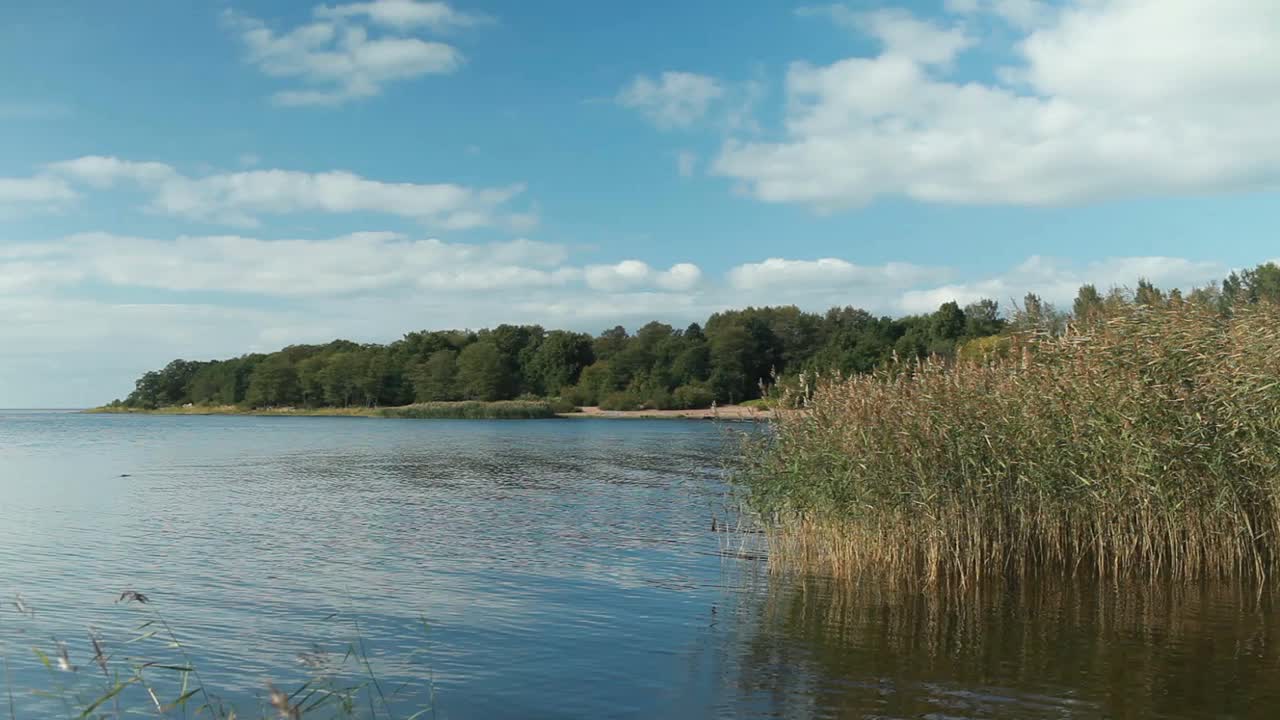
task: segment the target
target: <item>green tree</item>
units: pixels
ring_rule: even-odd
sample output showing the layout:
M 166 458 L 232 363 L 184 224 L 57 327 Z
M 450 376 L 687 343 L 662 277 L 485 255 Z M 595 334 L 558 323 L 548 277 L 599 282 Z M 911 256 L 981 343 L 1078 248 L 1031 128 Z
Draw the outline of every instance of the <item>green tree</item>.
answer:
M 415 398 L 418 402 L 449 401 L 460 399 L 457 364 L 458 353 L 451 349 L 441 349 L 431 354 L 427 360 L 417 366 L 412 376 Z
M 361 360 L 355 369 L 356 373 L 352 379 L 356 396 L 363 405 L 370 406 L 402 404 L 408 401 L 408 397 L 401 397 L 400 388 L 403 381 L 403 369 L 397 365 L 394 355 L 386 348 L 377 345 L 364 347 L 358 353 Z
M 750 333 L 743 327 L 735 325 L 717 331 L 710 341 L 711 372 L 709 381 L 712 392 L 719 402 L 733 404 L 750 398 L 753 394 L 756 379 L 751 377 L 749 356 L 752 349 L 752 339 Z
M 1149 306 L 1160 306 L 1164 304 L 1165 300 L 1162 292 L 1151 283 L 1145 279 L 1139 279 L 1137 289 L 1135 295 L 1135 302 L 1140 305 Z
M 363 360 L 359 351 L 343 351 L 329 356 L 324 368 L 319 375 L 326 403 L 331 406 L 340 407 L 349 407 L 357 397 L 356 377 L 362 372 Z
M 564 387 L 576 385 L 583 369 L 594 362 L 594 358 L 591 338 L 584 334 L 556 330 L 547 334 L 538 347 L 529 363 L 531 374 L 537 378 L 545 393 L 559 395 Z
M 689 385 L 707 380 L 710 376 L 711 360 L 710 349 L 706 341 L 699 336 L 695 341 L 686 342 L 684 349 L 674 359 L 671 366 L 672 381 L 677 385 Z
M 1015 327 L 1022 331 L 1033 330 L 1057 335 L 1062 332 L 1065 324 L 1065 317 L 1050 303 L 1045 301 L 1033 292 L 1028 292 L 1024 298 L 1023 305 L 1015 320 Z
M 930 354 L 950 356 L 954 351 L 956 343 L 965 333 L 966 319 L 964 312 L 955 301 L 950 301 L 941 305 L 938 310 L 931 316 L 929 324 L 929 332 L 930 338 L 928 346 Z
M 512 397 L 511 377 L 503 362 L 503 358 L 496 345 L 484 339 L 464 348 L 457 360 L 457 377 L 463 396 L 469 399 L 488 401 L 507 399 Z
M 969 338 L 977 338 L 1000 334 L 1004 329 L 1006 323 L 1000 315 L 998 302 L 990 299 L 981 299 L 965 306 L 963 310 L 965 321 L 964 337 Z
M 1258 266 L 1243 273 L 1242 280 L 1245 299 L 1249 302 L 1254 303 L 1265 301 L 1270 302 L 1280 301 L 1280 266 L 1270 262 Z
M 296 365 L 301 399 L 302 403 L 309 407 L 318 407 L 325 404 L 325 393 L 323 379 L 324 370 L 327 364 L 328 358 L 322 354 L 315 354 L 303 360 Z
M 611 370 L 607 361 L 597 361 L 582 370 L 577 385 L 567 392 L 567 397 L 575 404 L 585 406 L 598 405 L 604 396 L 618 390 L 610 384 Z
M 616 326 L 602 333 L 593 341 L 593 355 L 599 360 L 607 361 L 627 347 L 630 338 L 625 328 L 621 326 Z
M 1093 284 L 1085 284 L 1080 287 L 1073 303 L 1072 314 L 1077 320 L 1086 321 L 1097 318 L 1104 312 L 1105 306 L 1104 300 Z
M 269 356 L 255 368 L 251 377 L 246 397 L 246 403 L 253 407 L 276 407 L 292 405 L 298 402 L 301 393 L 296 369 L 287 356 L 282 354 L 274 354 Z

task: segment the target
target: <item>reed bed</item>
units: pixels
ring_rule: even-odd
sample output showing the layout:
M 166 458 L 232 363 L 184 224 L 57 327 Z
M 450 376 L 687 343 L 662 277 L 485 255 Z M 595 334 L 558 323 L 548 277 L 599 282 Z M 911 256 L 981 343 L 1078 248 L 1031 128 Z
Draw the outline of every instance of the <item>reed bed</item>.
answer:
M 423 403 L 400 407 L 383 408 L 378 411 L 378 416 L 394 418 L 424 419 L 540 419 L 557 417 L 558 412 L 567 412 L 572 409 L 559 408 L 551 402 L 537 401 L 498 401 L 492 402 L 470 401 L 460 402 L 439 402 Z
M 807 379 L 788 401 L 800 409 L 776 416 L 771 436 L 748 447 L 738 478 L 752 507 L 769 523 L 771 558 L 775 567 L 813 569 L 845 577 L 871 572 L 933 584 L 1040 571 L 1157 578 L 1267 578 L 1278 570 L 1277 532 L 1280 528 L 1280 307 L 1270 304 L 1241 307 L 1228 316 L 1188 302 L 1162 307 L 1128 306 L 1057 336 L 1015 335 L 1011 357 L 987 362 L 895 364 L 871 375 Z

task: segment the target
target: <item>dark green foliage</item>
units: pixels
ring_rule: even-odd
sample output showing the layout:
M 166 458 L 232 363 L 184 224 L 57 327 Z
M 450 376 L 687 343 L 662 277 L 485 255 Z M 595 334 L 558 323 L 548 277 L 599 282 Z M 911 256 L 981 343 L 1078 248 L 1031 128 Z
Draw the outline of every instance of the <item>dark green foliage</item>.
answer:
M 692 385 L 686 385 L 676 388 L 672 393 L 674 409 L 701 409 L 710 407 L 714 401 L 714 396 L 708 388 Z
M 999 334 L 1004 328 L 1006 323 L 1000 316 L 998 302 L 987 299 L 983 299 L 965 306 L 963 310 L 965 321 L 965 326 L 963 334 L 964 338 L 973 338 Z
M 514 380 L 497 345 L 493 342 L 485 340 L 467 346 L 458 357 L 457 366 L 458 383 L 464 398 L 472 400 L 494 401 L 514 396 Z
M 331 355 L 319 373 L 320 382 L 323 389 L 326 404 L 337 407 L 350 407 L 357 396 L 357 381 L 369 361 L 356 351 L 344 351 Z
M 130 394 L 126 402 L 137 407 L 153 408 L 170 405 L 179 405 L 191 401 L 190 384 L 195 377 L 208 363 L 195 362 L 178 359 L 171 362 L 161 370 L 148 372 L 137 381 L 134 392 Z
M 565 388 L 576 384 L 584 368 L 593 362 L 592 340 L 588 335 L 557 330 L 548 333 L 531 357 L 527 375 L 536 378 L 545 394 L 559 394 Z
M 1073 316 L 1078 319 L 1087 320 L 1098 316 L 1105 308 L 1103 299 L 1093 284 L 1087 284 L 1080 287 L 1076 298 L 1073 304 Z
M 1280 267 L 1273 263 L 1266 263 L 1255 268 L 1238 273 L 1233 273 L 1223 281 L 1220 295 L 1224 311 L 1237 303 L 1253 304 L 1263 300 L 1280 301 Z
M 323 345 L 293 345 L 269 356 L 257 355 L 205 363 L 177 362 L 143 377 L 125 405 L 146 409 L 177 404 L 320 407 L 355 408 L 460 400 L 505 400 L 522 396 L 559 397 L 581 406 L 595 405 L 616 392 L 648 408 L 667 409 L 710 404 L 701 395 L 711 391 L 713 400 L 727 404 L 755 398 L 778 377 L 810 371 L 866 372 L 885 362 L 897 347 L 901 356 L 950 355 L 961 340 L 1004 330 L 995 302 L 985 301 L 960 309 L 952 303 L 933 315 L 890 320 L 850 308 L 834 309 L 822 315 L 802 312 L 796 307 L 763 307 L 717 313 L 703 326 L 695 323 L 682 330 L 657 321 L 644 325 L 632 335 L 619 325 L 593 339 L 587 334 L 529 326 L 501 325 L 491 330 L 414 332 L 389 345 L 365 345 L 339 340 Z M 675 391 L 688 385 L 700 390 L 680 400 Z M 267 364 L 251 393 L 249 388 L 257 367 Z
M 749 366 L 753 349 L 751 345 L 751 338 L 747 330 L 740 326 L 732 326 L 715 333 L 711 342 L 711 361 L 713 368 L 710 378 L 710 385 L 716 397 L 728 403 L 744 400 L 752 397 L 753 378 Z
M 414 366 L 411 376 L 417 402 L 448 401 L 459 399 L 459 388 L 457 382 L 457 351 L 448 348 L 437 350 L 424 361 Z
M 1164 294 L 1151 283 L 1144 279 L 1140 279 L 1137 288 L 1135 295 L 1135 302 L 1140 305 L 1151 306 L 1159 306 L 1165 303 Z
M 567 399 L 561 398 L 553 398 L 547 402 L 556 414 L 571 414 L 580 412 L 579 407 L 574 403 Z
M 613 328 L 602 332 L 593 344 L 594 355 L 598 360 L 607 361 L 626 347 L 629 339 L 626 329 L 621 326 L 617 326 Z
M 645 404 L 643 400 L 638 394 L 624 391 L 617 391 L 605 395 L 599 402 L 599 407 L 604 410 L 617 411 L 626 411 L 642 409 Z
M 287 356 L 283 354 L 269 356 L 253 370 L 246 396 L 246 403 L 253 407 L 278 407 L 296 404 L 301 398 L 301 390 L 297 370 Z

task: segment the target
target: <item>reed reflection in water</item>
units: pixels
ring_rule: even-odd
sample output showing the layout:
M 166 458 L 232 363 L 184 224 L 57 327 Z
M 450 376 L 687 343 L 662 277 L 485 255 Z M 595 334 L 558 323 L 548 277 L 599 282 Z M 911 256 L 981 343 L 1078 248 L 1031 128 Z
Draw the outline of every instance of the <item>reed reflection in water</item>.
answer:
M 1249 588 L 1214 586 L 1117 586 L 1089 580 L 1063 581 L 1040 577 L 1024 583 L 989 584 L 966 591 L 898 590 L 882 584 L 772 577 L 751 638 L 744 641 L 741 684 L 757 695 L 774 698 L 773 711 L 785 717 L 1143 718 L 1274 717 L 1280 710 L 1280 658 L 1273 635 L 1279 618 L 1272 596 Z

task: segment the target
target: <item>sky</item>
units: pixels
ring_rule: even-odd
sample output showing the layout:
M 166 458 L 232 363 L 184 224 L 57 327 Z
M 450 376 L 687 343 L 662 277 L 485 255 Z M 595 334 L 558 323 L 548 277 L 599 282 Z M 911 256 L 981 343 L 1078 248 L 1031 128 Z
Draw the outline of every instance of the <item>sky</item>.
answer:
M 480 328 L 506 322 L 590 331 L 657 320 L 683 324 L 729 307 L 792 303 L 810 311 L 851 304 L 894 317 L 988 296 L 1006 306 L 1029 291 L 1068 304 L 1082 282 L 1130 288 L 1142 277 L 1164 287 L 1191 288 L 1280 255 L 1280 3 L 1250 0 L 948 0 L 830 4 L 726 0 L 596 3 L 562 0 L 355 1 L 139 0 L 128 3 L 10 0 L 0 22 L 0 407 L 84 407 L 127 395 L 135 377 L 174 358 L 212 359 L 337 338 L 386 343 L 416 329 Z

